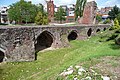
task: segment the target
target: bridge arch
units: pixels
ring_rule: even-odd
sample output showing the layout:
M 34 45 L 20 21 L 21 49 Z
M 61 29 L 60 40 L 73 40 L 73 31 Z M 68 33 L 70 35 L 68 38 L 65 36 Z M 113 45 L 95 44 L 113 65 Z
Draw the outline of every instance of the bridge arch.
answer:
M 0 63 L 3 62 L 3 61 L 5 57 L 5 50 L 1 48 L 0 49 Z
M 35 51 L 37 52 L 44 49 L 51 47 L 53 42 L 54 42 L 54 36 L 48 31 L 43 31 L 37 38 L 35 41 Z
M 101 31 L 99 30 L 101 29 L 98 29 L 97 28 L 96 33 Z
M 76 30 L 74 30 L 69 33 L 67 39 L 68 37 L 68 41 L 76 40 L 78 36 L 77 32 L 78 33 Z
M 104 28 L 103 31 L 106 31 L 106 28 Z
M 88 37 L 90 37 L 92 33 L 92 28 L 89 28 L 89 30 L 87 32 Z

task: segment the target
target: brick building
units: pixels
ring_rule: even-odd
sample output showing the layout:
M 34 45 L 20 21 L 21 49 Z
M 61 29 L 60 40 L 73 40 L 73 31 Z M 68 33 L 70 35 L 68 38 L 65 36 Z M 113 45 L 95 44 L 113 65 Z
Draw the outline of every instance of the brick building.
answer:
M 52 22 L 54 19 L 54 5 L 53 0 L 49 0 L 51 1 L 47 1 L 47 9 L 49 22 Z
M 90 1 L 92 2 L 87 2 L 84 9 L 83 16 L 80 20 L 80 23 L 83 24 L 95 24 L 96 16 L 97 3 L 94 1 Z

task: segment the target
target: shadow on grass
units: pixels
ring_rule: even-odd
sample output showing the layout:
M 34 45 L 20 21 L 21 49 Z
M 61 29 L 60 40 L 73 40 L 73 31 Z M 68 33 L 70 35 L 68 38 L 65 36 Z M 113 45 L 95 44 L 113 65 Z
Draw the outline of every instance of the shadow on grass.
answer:
M 120 49 L 120 45 L 114 44 L 109 44 L 110 46 L 110 48 L 115 49 L 113 50 Z

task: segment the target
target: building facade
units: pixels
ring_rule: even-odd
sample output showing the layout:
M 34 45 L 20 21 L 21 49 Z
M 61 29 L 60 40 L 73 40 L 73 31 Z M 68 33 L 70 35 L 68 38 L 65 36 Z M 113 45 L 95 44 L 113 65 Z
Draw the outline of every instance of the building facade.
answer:
M 49 22 L 53 22 L 54 18 L 54 2 L 51 0 L 49 1 L 47 1 L 47 9 Z
M 80 20 L 80 23 L 83 24 L 95 24 L 96 22 L 96 15 L 97 3 L 94 1 L 90 1 L 92 2 L 87 2 L 84 9 L 83 16 Z
M 8 19 L 8 12 L 7 12 L 9 8 L 10 7 L 6 7 L 4 6 L 0 8 L 0 23 L 8 24 L 9 20 Z

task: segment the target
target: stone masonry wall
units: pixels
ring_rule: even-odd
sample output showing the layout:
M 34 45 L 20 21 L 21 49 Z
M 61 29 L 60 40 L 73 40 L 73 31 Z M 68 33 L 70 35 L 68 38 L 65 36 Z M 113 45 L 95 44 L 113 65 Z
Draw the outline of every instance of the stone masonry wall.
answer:
M 49 32 L 53 39 L 53 43 L 52 43 L 51 47 L 56 48 L 67 47 L 71 46 L 69 45 L 68 36 L 73 30 L 77 35 L 78 36 L 77 39 L 80 40 L 87 39 L 88 37 L 87 33 L 90 28 L 92 29 L 91 35 L 95 35 L 96 34 L 96 30 L 98 29 L 103 30 L 105 28 L 107 28 L 111 25 L 77 25 L 75 26 L 37 26 L 33 27 L 29 26 L 25 27 L 24 26 L 18 27 L 7 27 L 3 26 L 3 28 L 1 25 L 0 30 L 0 51 L 2 51 L 3 52 L 5 56 L 4 55 L 4 60 L 2 61 L 31 61 L 35 60 L 35 44 L 37 39 L 39 35 L 45 31 Z
M 95 24 L 96 16 L 96 11 L 97 5 L 95 1 L 91 1 L 93 2 L 88 2 L 85 7 L 84 9 L 83 16 L 81 19 L 81 24 Z

